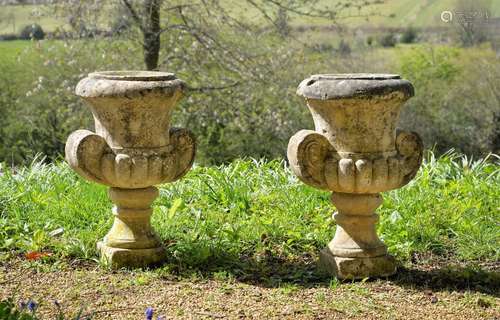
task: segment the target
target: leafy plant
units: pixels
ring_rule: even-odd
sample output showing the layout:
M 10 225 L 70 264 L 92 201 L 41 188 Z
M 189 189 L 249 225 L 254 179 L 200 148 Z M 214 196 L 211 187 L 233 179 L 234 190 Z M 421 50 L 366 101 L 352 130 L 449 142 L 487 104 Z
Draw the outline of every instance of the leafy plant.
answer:
M 10 297 L 1 301 L 0 302 L 0 319 L 5 320 L 36 320 L 40 319 L 36 314 L 39 305 L 34 301 L 30 299 L 26 302 L 21 300 L 18 305 L 14 304 L 14 298 Z M 57 313 L 53 320 L 91 320 L 93 317 L 93 313 L 86 315 L 83 314 L 83 309 L 81 309 L 76 315 L 72 316 L 66 316 L 63 311 L 61 304 L 57 301 L 54 301 L 54 305 L 57 309 Z
M 414 84 L 416 95 L 404 107 L 401 118 L 401 126 L 420 133 L 429 148 L 435 147 L 438 152 L 446 152 L 452 146 L 464 153 L 486 156 L 489 152 L 499 150 L 498 142 L 498 135 L 500 128 L 497 120 L 500 113 L 500 105 L 497 98 L 500 93 L 500 84 L 496 80 L 500 74 L 500 69 L 495 61 L 496 57 L 492 50 L 462 49 L 444 46 L 416 46 L 404 51 L 400 58 L 400 73 Z
M 21 29 L 19 37 L 22 39 L 27 40 L 33 39 L 37 40 L 41 40 L 45 38 L 45 33 L 40 25 L 34 23 L 25 26 Z
M 396 36 L 393 32 L 390 32 L 383 35 L 379 38 L 379 42 L 382 47 L 393 47 L 396 45 L 397 41 Z
M 8 298 L 0 301 L 0 319 L 11 320 L 36 320 L 38 319 L 35 315 L 36 306 L 33 301 L 28 302 L 28 306 L 24 305 L 21 306 L 20 311 L 14 302 L 12 298 Z
M 417 41 L 418 33 L 417 29 L 411 26 L 407 28 L 406 28 L 401 36 L 400 42 L 408 44 L 413 43 Z

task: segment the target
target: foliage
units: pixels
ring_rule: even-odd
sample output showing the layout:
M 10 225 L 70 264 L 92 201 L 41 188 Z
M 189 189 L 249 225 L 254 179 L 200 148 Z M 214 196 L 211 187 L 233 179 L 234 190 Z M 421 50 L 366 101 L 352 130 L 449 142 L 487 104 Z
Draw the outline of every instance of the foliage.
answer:
M 15 304 L 11 298 L 0 301 L 0 319 L 11 320 L 34 320 L 39 319 L 34 315 L 34 311 L 32 312 L 25 310 L 18 310 Z
M 415 87 L 416 95 L 407 104 L 402 112 L 401 126 L 415 130 L 421 134 L 429 147 L 435 144 L 438 151 L 443 152 L 451 146 L 469 154 L 486 154 L 491 151 L 499 150 L 498 139 L 500 132 L 498 119 L 500 115 L 500 83 L 496 80 L 500 75 L 500 66 L 496 61 L 495 53 L 491 50 L 470 49 L 460 50 L 456 48 L 441 46 L 418 46 L 404 52 L 400 57 L 400 71 L 403 76 L 412 82 Z
M 255 50 L 249 37 L 233 38 L 228 35 L 231 46 L 240 46 L 241 50 L 259 57 L 254 60 L 245 60 L 245 72 L 232 72 L 220 67 L 215 59 L 207 58 L 204 50 L 179 34 L 167 33 L 163 35 L 164 52 L 172 57 L 163 62 L 162 70 L 176 72 L 190 87 L 185 97 L 174 111 L 173 125 L 188 128 L 196 135 L 198 143 L 197 162 L 203 164 L 218 164 L 247 156 L 272 159 L 284 157 L 288 139 L 298 130 L 313 127 L 310 115 L 303 101 L 295 95 L 295 88 L 300 81 L 311 74 L 324 73 L 326 69 L 338 72 L 389 72 L 400 73 L 414 84 L 417 93 L 402 110 L 401 127 L 414 130 L 422 135 L 428 148 L 436 145 L 437 152 L 443 152 L 452 147 L 468 154 L 481 155 L 500 150 L 498 121 L 500 104 L 498 100 L 500 89 L 498 80 L 500 69 L 493 50 L 487 46 L 467 49 L 439 46 L 415 45 L 384 49 L 352 49 L 350 55 L 340 56 L 334 48 L 322 51 L 293 46 L 276 34 L 264 34 L 257 40 L 263 45 Z M 98 40 L 22 42 L 18 41 L 2 43 L 0 66 L 0 105 L 3 113 L 0 119 L 0 161 L 16 164 L 28 163 L 41 151 L 49 162 L 62 156 L 65 140 L 71 131 L 80 128 L 94 128 L 90 110 L 72 93 L 79 80 L 88 73 L 97 70 L 141 69 L 141 45 L 126 39 L 104 38 Z M 220 86 L 224 89 L 212 90 Z
M 459 49 L 447 47 L 437 47 L 429 46 L 427 47 L 417 47 L 405 55 L 402 56 L 402 61 L 401 70 L 404 76 L 408 77 L 414 84 L 418 85 L 422 83 L 431 82 L 435 79 L 451 82 L 461 73 L 461 67 L 457 62 L 460 53 Z
M 1 301 L 0 302 L 0 319 L 5 320 L 36 320 L 41 319 L 36 315 L 36 311 L 39 305 L 35 301 L 29 300 L 26 302 L 20 301 L 18 306 L 14 303 L 14 299 L 10 297 Z M 63 311 L 60 303 L 56 299 L 53 303 L 57 310 L 54 320 L 90 320 L 93 318 L 93 314 L 85 315 L 83 313 L 83 308 L 74 316 L 70 316 L 66 317 Z
M 400 42 L 408 44 L 413 43 L 417 41 L 418 33 L 417 29 L 411 26 L 407 28 L 406 28 L 401 36 Z
M 393 47 L 396 45 L 397 41 L 396 36 L 393 32 L 390 32 L 383 35 L 379 38 L 379 44 L 383 47 Z
M 281 161 L 238 160 L 230 164 L 217 167 L 196 167 L 181 181 L 161 186 L 159 199 L 154 204 L 153 225 L 167 246 L 168 258 L 167 268 L 174 270 L 196 269 L 201 270 L 228 269 L 237 273 L 254 268 L 266 268 L 264 261 L 283 261 L 283 267 L 288 262 L 314 257 L 331 239 L 334 228 L 329 194 L 307 186 L 300 182 Z M 378 227 L 391 252 L 403 259 L 409 259 L 413 253 L 432 252 L 437 255 L 453 256 L 460 260 L 476 260 L 497 261 L 500 256 L 496 223 L 500 218 L 498 208 L 500 204 L 500 162 L 497 156 L 477 160 L 451 153 L 438 158 L 430 155 L 414 181 L 404 188 L 386 193 L 384 204 L 379 210 L 381 220 Z M 106 234 L 112 223 L 111 206 L 104 187 L 87 182 L 75 175 L 64 163 L 44 164 L 39 161 L 17 171 L 5 168 L 0 180 L 0 254 L 7 255 L 32 251 L 51 252 L 41 260 L 53 263 L 62 257 L 96 260 L 95 242 Z M 63 234 L 53 232 L 62 228 Z
M 175 73 L 188 84 L 187 97 L 174 113 L 174 124 L 193 130 L 199 144 L 197 160 L 202 163 L 223 163 L 242 156 L 275 158 L 283 156 L 288 138 L 299 128 L 310 126 L 311 122 L 306 109 L 294 93 L 297 83 L 314 71 L 321 69 L 321 64 L 309 63 L 303 46 L 299 45 L 281 29 L 270 29 L 239 19 L 241 12 L 226 7 L 222 1 L 201 1 L 181 3 L 170 8 L 165 0 L 161 9 L 162 19 L 161 32 L 155 34 L 161 41 L 158 69 Z M 0 159 L 14 163 L 28 163 L 38 151 L 44 153 L 49 161 L 60 158 L 68 132 L 81 127 L 92 128 L 92 117 L 83 103 L 71 93 L 77 82 L 89 72 L 106 69 L 144 69 L 142 58 L 145 45 L 142 39 L 147 18 L 138 17 L 144 23 L 130 22 L 134 11 L 144 15 L 139 2 L 135 2 L 135 9 L 127 14 L 120 10 L 127 1 L 109 1 L 77 2 L 68 0 L 54 3 L 57 15 L 65 17 L 77 36 L 94 36 L 88 39 L 37 42 L 32 45 L 16 66 L 23 75 L 20 79 L 10 77 L 15 72 L 11 66 L 3 66 L 2 74 L 9 90 L 1 94 L 5 99 L 6 127 L 0 129 Z M 247 1 L 256 12 L 272 26 L 278 16 L 283 21 L 285 1 L 280 6 L 274 1 Z M 332 9 L 325 9 L 313 2 L 297 1 L 286 1 L 287 10 L 301 11 L 310 8 L 306 13 L 333 18 Z M 112 38 L 102 37 L 96 32 L 103 23 L 103 16 L 108 19 L 117 15 L 126 22 L 127 27 L 123 28 L 111 21 L 114 33 Z M 118 8 L 107 6 L 111 3 L 117 4 Z
M 238 42 L 238 46 L 234 46 L 234 41 L 228 41 L 227 33 L 237 37 L 243 37 L 249 34 L 257 35 L 262 32 L 262 24 L 253 22 L 249 19 L 242 19 L 239 11 L 243 8 L 254 9 L 260 19 L 266 22 L 266 26 L 271 28 L 273 32 L 284 38 L 291 39 L 289 26 L 290 14 L 297 16 L 311 16 L 333 22 L 338 15 L 351 6 L 372 5 L 380 2 L 376 0 L 354 0 L 348 5 L 325 6 L 318 0 L 309 1 L 297 0 L 276 1 L 272 0 L 243 0 L 237 8 L 221 0 L 202 1 L 172 1 L 150 0 L 141 2 L 125 0 L 118 1 L 100 0 L 75 4 L 74 0 L 64 0 L 56 3 L 53 7 L 55 12 L 64 17 L 70 24 L 74 33 L 79 36 L 88 36 L 96 33 L 87 30 L 98 30 L 99 22 L 109 16 L 125 18 L 135 28 L 126 34 L 131 40 L 136 41 L 140 39 L 143 51 L 144 63 L 147 70 L 156 70 L 161 66 L 160 59 L 162 52 L 163 33 L 174 33 L 203 48 L 207 57 L 215 60 L 219 67 L 230 72 L 248 73 L 248 65 L 242 62 L 256 59 L 253 55 L 239 48 L 243 42 Z M 98 10 L 101 8 L 112 8 L 109 10 Z M 123 16 L 123 9 L 127 14 Z
M 22 28 L 20 32 L 20 39 L 28 40 L 32 39 L 39 40 L 44 39 L 45 35 L 45 33 L 40 25 L 33 23 L 34 24 L 27 25 Z
M 295 128 L 309 126 L 310 118 L 305 107 L 298 105 L 293 89 L 299 81 L 309 73 L 299 66 L 307 64 L 303 55 L 295 55 L 295 48 L 286 48 L 283 39 L 276 42 L 264 35 L 261 41 L 267 44 L 260 49 L 252 49 L 248 38 L 228 38 L 238 50 L 258 55 L 260 59 L 250 60 L 242 57 L 240 63 L 245 64 L 246 72 L 230 71 L 218 65 L 217 56 L 207 56 L 205 49 L 176 33 L 165 33 L 164 48 L 173 57 L 164 62 L 164 71 L 175 70 L 178 76 L 189 84 L 187 96 L 174 113 L 174 125 L 186 127 L 194 131 L 199 145 L 198 161 L 205 163 L 220 163 L 241 156 L 265 156 L 271 158 L 283 155 L 287 140 L 293 133 Z M 43 151 L 52 161 L 62 153 L 67 135 L 73 130 L 84 127 L 92 128 L 93 122 L 89 110 L 73 93 L 73 88 L 86 73 L 104 69 L 141 69 L 141 45 L 127 40 L 102 39 L 61 42 L 57 41 L 46 41 L 30 45 L 22 57 L 23 65 L 0 64 L 4 71 L 0 76 L 0 82 L 4 82 L 6 90 L 0 93 L 0 99 L 6 99 L 2 107 L 6 112 L 6 126 L 0 129 L 4 134 L 0 135 L 1 160 L 17 163 L 28 161 L 38 152 Z M 21 76 L 13 78 L 7 75 L 22 72 Z
M 347 56 L 350 55 L 351 51 L 351 48 L 348 42 L 343 39 L 341 39 L 341 41 L 339 43 L 338 48 L 337 50 L 339 54 L 343 56 Z
M 111 53 L 92 56 L 78 53 L 79 49 L 83 48 L 89 43 L 84 40 L 64 49 L 65 43 L 57 41 L 48 40 L 41 42 L 34 42 L 25 44 L 25 49 L 18 57 L 13 59 L 17 64 L 7 60 L 0 62 L 0 69 L 4 75 L 0 77 L 0 83 L 3 89 L 0 94 L 1 108 L 6 116 L 0 119 L 0 124 L 4 120 L 4 124 L 0 129 L 0 153 L 4 161 L 11 163 L 19 163 L 31 159 L 41 150 L 48 156 L 48 160 L 57 159 L 62 153 L 67 135 L 74 129 L 84 127 L 90 127 L 91 115 L 75 97 L 73 91 L 80 77 L 105 65 L 113 67 L 109 60 L 127 63 L 126 54 L 123 50 L 124 57 L 118 58 L 118 48 L 126 46 L 119 41 L 100 42 L 101 47 L 107 46 Z
M 25 3 L 21 5 L 14 5 L 2 3 L 0 13 L 0 34 L 3 35 L 9 33 L 18 35 L 20 32 L 22 27 L 35 23 L 43 27 L 44 31 L 49 32 L 55 31 L 57 29 L 62 27 L 63 23 L 55 16 L 47 13 L 43 6 L 38 0 L 36 4 L 29 4 Z

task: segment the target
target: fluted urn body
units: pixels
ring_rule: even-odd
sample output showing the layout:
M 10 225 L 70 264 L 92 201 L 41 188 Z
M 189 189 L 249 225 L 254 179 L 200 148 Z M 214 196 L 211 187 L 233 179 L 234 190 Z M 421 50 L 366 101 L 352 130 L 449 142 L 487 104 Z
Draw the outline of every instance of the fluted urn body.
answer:
M 363 278 L 369 276 L 385 276 L 395 272 L 395 261 L 387 252 L 387 248 L 376 234 L 375 227 L 378 217 L 373 211 L 382 203 L 381 192 L 402 187 L 414 177 L 421 163 L 423 148 L 422 143 L 417 134 L 396 129 L 401 106 L 415 93 L 412 84 L 396 75 L 376 74 L 328 74 L 311 76 L 300 84 L 297 93 L 305 99 L 313 117 L 315 130 L 301 130 L 290 139 L 288 150 L 288 157 L 292 169 L 303 182 L 315 187 L 333 191 L 332 201 L 339 211 L 333 214 L 338 226 L 334 239 L 320 254 L 320 262 L 323 268 L 340 278 Z
M 87 179 L 110 187 L 109 195 L 115 206 L 114 210 L 115 220 L 112 228 L 103 241 L 98 244 L 103 259 L 114 267 L 131 266 L 146 266 L 160 262 L 164 257 L 164 249 L 150 226 L 151 204 L 158 195 L 158 190 L 153 186 L 162 183 L 175 181 L 184 175 L 192 165 L 195 153 L 195 140 L 187 129 L 169 128 L 172 110 L 183 94 L 185 84 L 172 73 L 141 71 L 108 71 L 92 73 L 78 83 L 75 93 L 86 101 L 92 112 L 95 124 L 95 133 L 88 130 L 77 130 L 69 136 L 66 145 L 66 159 L 73 169 Z

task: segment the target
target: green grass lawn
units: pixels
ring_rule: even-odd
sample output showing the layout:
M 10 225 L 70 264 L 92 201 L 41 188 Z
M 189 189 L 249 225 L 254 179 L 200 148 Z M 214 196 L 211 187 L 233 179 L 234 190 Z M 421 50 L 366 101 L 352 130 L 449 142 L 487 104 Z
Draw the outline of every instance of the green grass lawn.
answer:
M 181 181 L 161 186 L 160 195 L 154 206 L 153 225 L 166 244 L 169 258 L 167 264 L 176 269 L 216 270 L 220 269 L 243 273 L 259 265 L 259 261 L 270 258 L 282 260 L 285 265 L 315 257 L 319 251 L 333 237 L 334 223 L 331 217 L 333 209 L 329 201 L 329 193 L 316 190 L 298 181 L 283 162 L 275 161 L 270 162 L 241 160 L 228 165 L 219 167 L 196 167 Z M 437 159 L 431 157 L 423 166 L 416 179 L 404 188 L 386 193 L 383 206 L 379 210 L 381 219 L 378 229 L 391 252 L 405 263 L 416 254 L 432 254 L 458 261 L 497 261 L 500 257 L 498 223 L 500 219 L 500 169 L 498 160 L 492 156 L 489 161 L 473 160 L 449 154 Z M 52 259 L 71 258 L 92 260 L 97 258 L 95 243 L 105 235 L 112 223 L 111 204 L 107 197 L 105 187 L 87 182 L 76 175 L 63 163 L 46 165 L 38 162 L 27 168 L 20 168 L 16 171 L 5 168 L 0 180 L 0 249 L 4 260 L 27 251 L 48 251 L 54 253 Z M 62 236 L 52 237 L 51 232 L 60 228 L 64 229 Z
M 4 41 L 0 42 L 0 60 L 3 62 L 13 62 L 18 55 L 32 43 L 31 41 L 23 40 L 17 40 L 13 41 Z
M 105 266 L 97 267 L 96 241 L 104 236 L 112 223 L 111 204 L 106 195 L 106 188 L 80 179 L 65 163 L 45 164 L 38 162 L 14 170 L 3 167 L 0 182 L 0 301 L 33 299 L 40 304 L 35 319 L 56 319 L 60 309 L 52 301 L 57 300 L 65 315 L 73 319 L 78 312 L 100 319 L 142 319 L 147 306 L 153 306 L 157 315 L 163 314 L 176 319 L 209 318 L 282 319 L 437 319 L 493 319 L 499 315 L 498 295 L 500 284 L 498 269 L 500 235 L 497 228 L 500 217 L 500 165 L 498 157 L 492 156 L 487 160 L 474 160 L 454 154 L 447 154 L 437 159 L 430 154 L 414 181 L 402 189 L 386 193 L 378 229 L 389 249 L 402 263 L 397 274 L 389 279 L 338 282 L 318 273 L 314 265 L 318 252 L 333 237 L 334 225 L 329 194 L 303 185 L 281 161 L 239 160 L 221 167 L 195 167 L 182 181 L 160 186 L 160 196 L 154 205 L 153 224 L 167 247 L 167 263 L 155 270 L 122 270 L 110 272 Z M 32 251 L 50 254 L 41 260 L 28 261 L 24 255 Z

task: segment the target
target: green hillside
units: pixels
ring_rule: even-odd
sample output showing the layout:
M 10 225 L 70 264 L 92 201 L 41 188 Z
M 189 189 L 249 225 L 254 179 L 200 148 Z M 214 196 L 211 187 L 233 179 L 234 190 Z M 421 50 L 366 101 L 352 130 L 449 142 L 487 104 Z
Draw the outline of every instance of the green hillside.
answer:
M 382 16 L 374 16 L 370 18 L 370 24 L 377 26 L 390 26 L 397 27 L 411 25 L 419 27 L 430 27 L 446 25 L 441 19 L 441 13 L 447 10 L 458 14 L 456 7 L 456 0 L 421 0 L 417 1 L 413 0 L 386 0 L 384 4 L 371 7 L 373 8 L 363 10 L 380 14 Z M 491 1 L 490 8 L 492 17 L 500 17 L 500 1 Z M 357 19 L 357 23 L 367 23 L 363 20 Z
M 456 0 L 385 0 L 383 4 L 367 6 L 343 10 L 339 16 L 343 18 L 339 20 L 348 25 L 356 26 L 369 25 L 375 27 L 399 27 L 411 25 L 418 27 L 433 27 L 446 25 L 441 19 L 441 12 L 446 11 L 456 12 L 455 6 Z M 63 27 L 65 23 L 52 16 L 48 7 L 32 5 L 0 6 L 0 34 L 17 33 L 23 25 L 35 22 L 41 24 L 45 31 L 53 31 L 58 27 Z M 258 10 L 248 5 L 242 5 L 245 1 L 225 0 L 228 7 L 233 7 L 236 13 L 244 19 L 259 23 L 264 22 L 262 15 Z M 328 19 L 294 16 L 291 23 L 297 26 L 310 25 L 327 25 L 331 23 Z M 350 3 L 342 0 L 323 0 L 319 5 L 324 8 L 335 8 L 340 3 Z M 500 1 L 491 1 L 491 17 L 500 17 Z
M 348 25 L 355 26 L 369 25 L 373 27 L 402 27 L 410 25 L 418 27 L 429 27 L 444 26 L 447 24 L 441 20 L 441 13 L 444 11 L 450 11 L 454 13 L 460 12 L 456 8 L 456 4 L 457 0 L 386 0 L 381 4 L 345 9 L 339 13 L 340 21 Z M 328 20 L 323 20 L 315 18 L 307 18 L 301 17 L 296 19 L 295 23 L 299 25 L 306 25 L 329 24 Z M 500 17 L 500 1 L 491 1 L 490 6 L 490 11 L 491 17 Z M 339 0 L 331 1 L 325 0 L 321 4 L 326 8 L 333 9 L 337 6 L 339 2 L 345 3 L 349 2 Z

